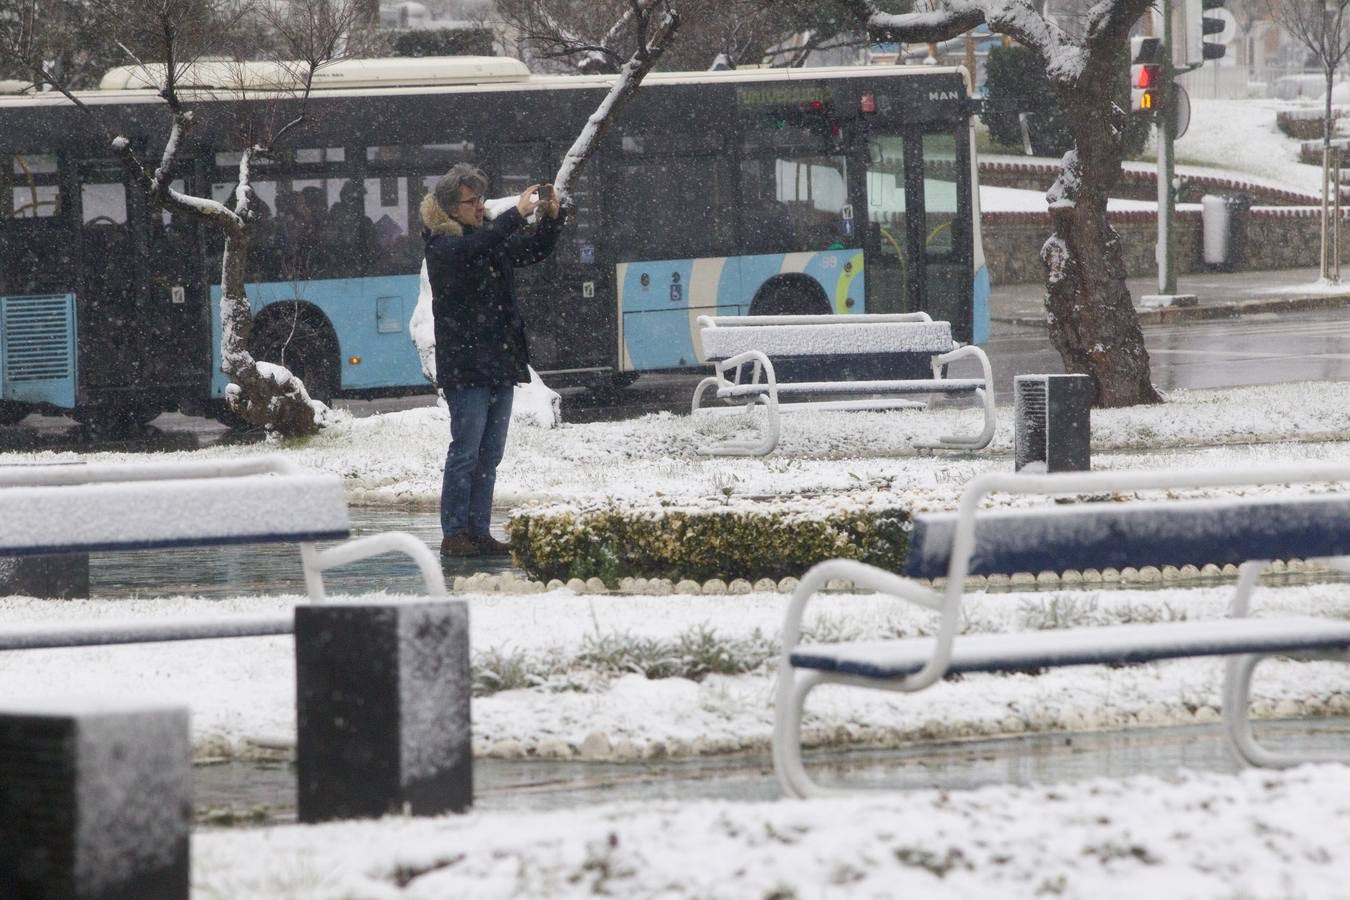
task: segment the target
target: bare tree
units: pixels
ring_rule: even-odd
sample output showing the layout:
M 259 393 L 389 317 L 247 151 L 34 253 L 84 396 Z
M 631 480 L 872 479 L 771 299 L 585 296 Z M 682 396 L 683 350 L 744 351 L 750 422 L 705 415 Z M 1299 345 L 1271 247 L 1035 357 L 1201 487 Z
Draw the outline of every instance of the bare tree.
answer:
M 720 56 L 734 64 L 769 62 L 783 66 L 799 64 L 811 50 L 858 45 L 866 37 L 847 16 L 838 16 L 836 6 L 843 0 L 793 0 L 792 5 L 768 6 L 761 0 L 680 0 L 681 24 L 679 35 L 664 52 L 662 68 L 693 71 L 707 68 Z M 583 72 L 617 72 L 628 52 L 620 52 L 631 20 L 631 0 L 592 0 L 582 3 L 571 0 L 496 0 L 497 24 L 516 36 L 523 49 L 535 60 Z M 841 21 L 849 26 L 848 34 L 840 32 Z
M 1326 85 L 1323 122 L 1323 189 L 1322 196 L 1323 218 L 1320 274 L 1323 280 L 1330 280 L 1328 227 L 1329 185 L 1333 181 L 1329 172 L 1330 146 L 1334 125 L 1332 106 L 1332 95 L 1336 72 L 1350 50 L 1350 22 L 1347 18 L 1350 0 L 1267 0 L 1271 18 L 1298 42 L 1304 46 L 1322 69 Z
M 150 164 L 119 130 L 119 123 L 105 121 L 98 107 L 87 105 L 45 61 L 40 0 L 8 0 L 14 15 L 0 15 L 0 56 L 58 90 L 97 122 L 129 177 L 160 208 L 199 219 L 222 236 L 224 246 L 221 268 L 222 371 L 231 379 L 226 395 L 231 410 L 248 422 L 287 436 L 310 434 L 320 428 L 327 408 L 311 399 L 303 383 L 283 366 L 255 360 L 249 351 L 252 318 L 245 287 L 250 242 L 262 219 L 261 202 L 251 186 L 252 168 L 256 161 L 270 159 L 304 123 L 304 102 L 310 94 L 315 71 L 350 52 L 349 38 L 370 13 L 363 0 L 158 0 L 87 0 L 88 9 L 121 47 L 141 84 L 154 87 L 169 113 L 168 132 L 158 163 Z M 173 185 L 175 166 L 201 116 L 234 116 L 240 157 L 234 195 L 224 202 L 179 191 Z M 265 67 L 202 58 L 227 44 L 232 29 L 255 15 L 276 39 L 280 57 Z M 235 102 L 194 102 L 211 99 Z
M 1087 373 L 1094 381 L 1099 405 L 1116 407 L 1162 400 L 1151 382 L 1149 358 L 1125 280 L 1126 269 L 1119 236 L 1106 219 L 1107 194 L 1120 177 L 1128 113 L 1115 102 L 1115 92 L 1127 64 L 1129 29 L 1151 5 L 1151 0 L 1102 0 L 1089 8 L 1081 37 L 1071 36 L 1024 0 L 935 0 L 919 12 L 885 13 L 871 0 L 840 0 L 858 28 L 878 40 L 933 42 L 950 39 L 983 23 L 1035 51 L 1045 63 L 1047 74 L 1065 113 L 1075 146 L 1063 158 L 1059 175 L 1047 193 L 1054 232 L 1040 250 L 1047 274 L 1046 306 L 1051 338 L 1069 373 Z

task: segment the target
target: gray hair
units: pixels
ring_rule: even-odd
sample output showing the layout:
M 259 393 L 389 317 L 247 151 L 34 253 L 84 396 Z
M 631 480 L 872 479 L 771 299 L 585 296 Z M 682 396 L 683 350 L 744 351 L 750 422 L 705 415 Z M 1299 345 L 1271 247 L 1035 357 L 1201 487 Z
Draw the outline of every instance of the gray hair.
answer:
M 438 180 L 433 190 L 436 201 L 446 213 L 452 217 L 460 201 L 460 187 L 466 187 L 480 195 L 486 192 L 489 180 L 481 170 L 469 163 L 457 163 L 443 176 Z

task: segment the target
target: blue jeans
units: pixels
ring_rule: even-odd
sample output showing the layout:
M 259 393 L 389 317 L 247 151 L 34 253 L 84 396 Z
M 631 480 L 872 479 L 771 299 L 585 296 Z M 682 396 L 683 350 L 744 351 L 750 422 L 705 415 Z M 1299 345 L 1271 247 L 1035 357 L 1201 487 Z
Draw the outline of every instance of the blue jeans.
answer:
M 447 390 L 445 394 L 451 419 L 451 439 L 444 469 L 440 511 L 442 531 L 446 537 L 462 533 L 477 537 L 488 536 L 497 467 L 504 453 L 513 399 L 514 384 L 504 383 L 490 387 L 475 387 Z

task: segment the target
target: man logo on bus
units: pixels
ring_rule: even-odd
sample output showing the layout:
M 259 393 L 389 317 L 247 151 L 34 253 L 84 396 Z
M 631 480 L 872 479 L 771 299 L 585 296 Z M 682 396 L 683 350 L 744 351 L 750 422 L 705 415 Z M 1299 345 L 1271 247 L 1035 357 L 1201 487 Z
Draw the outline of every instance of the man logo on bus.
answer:
M 954 91 L 931 91 L 928 96 L 930 101 L 937 101 L 954 100 L 958 99 L 958 94 Z

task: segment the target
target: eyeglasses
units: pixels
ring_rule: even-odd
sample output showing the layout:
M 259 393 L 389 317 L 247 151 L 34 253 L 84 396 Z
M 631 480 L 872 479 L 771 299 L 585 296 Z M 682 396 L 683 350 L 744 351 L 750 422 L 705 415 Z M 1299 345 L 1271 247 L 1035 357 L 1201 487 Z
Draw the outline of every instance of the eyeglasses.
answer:
M 485 198 L 480 195 L 474 197 L 458 201 L 460 205 L 467 205 L 476 206 L 485 204 Z

